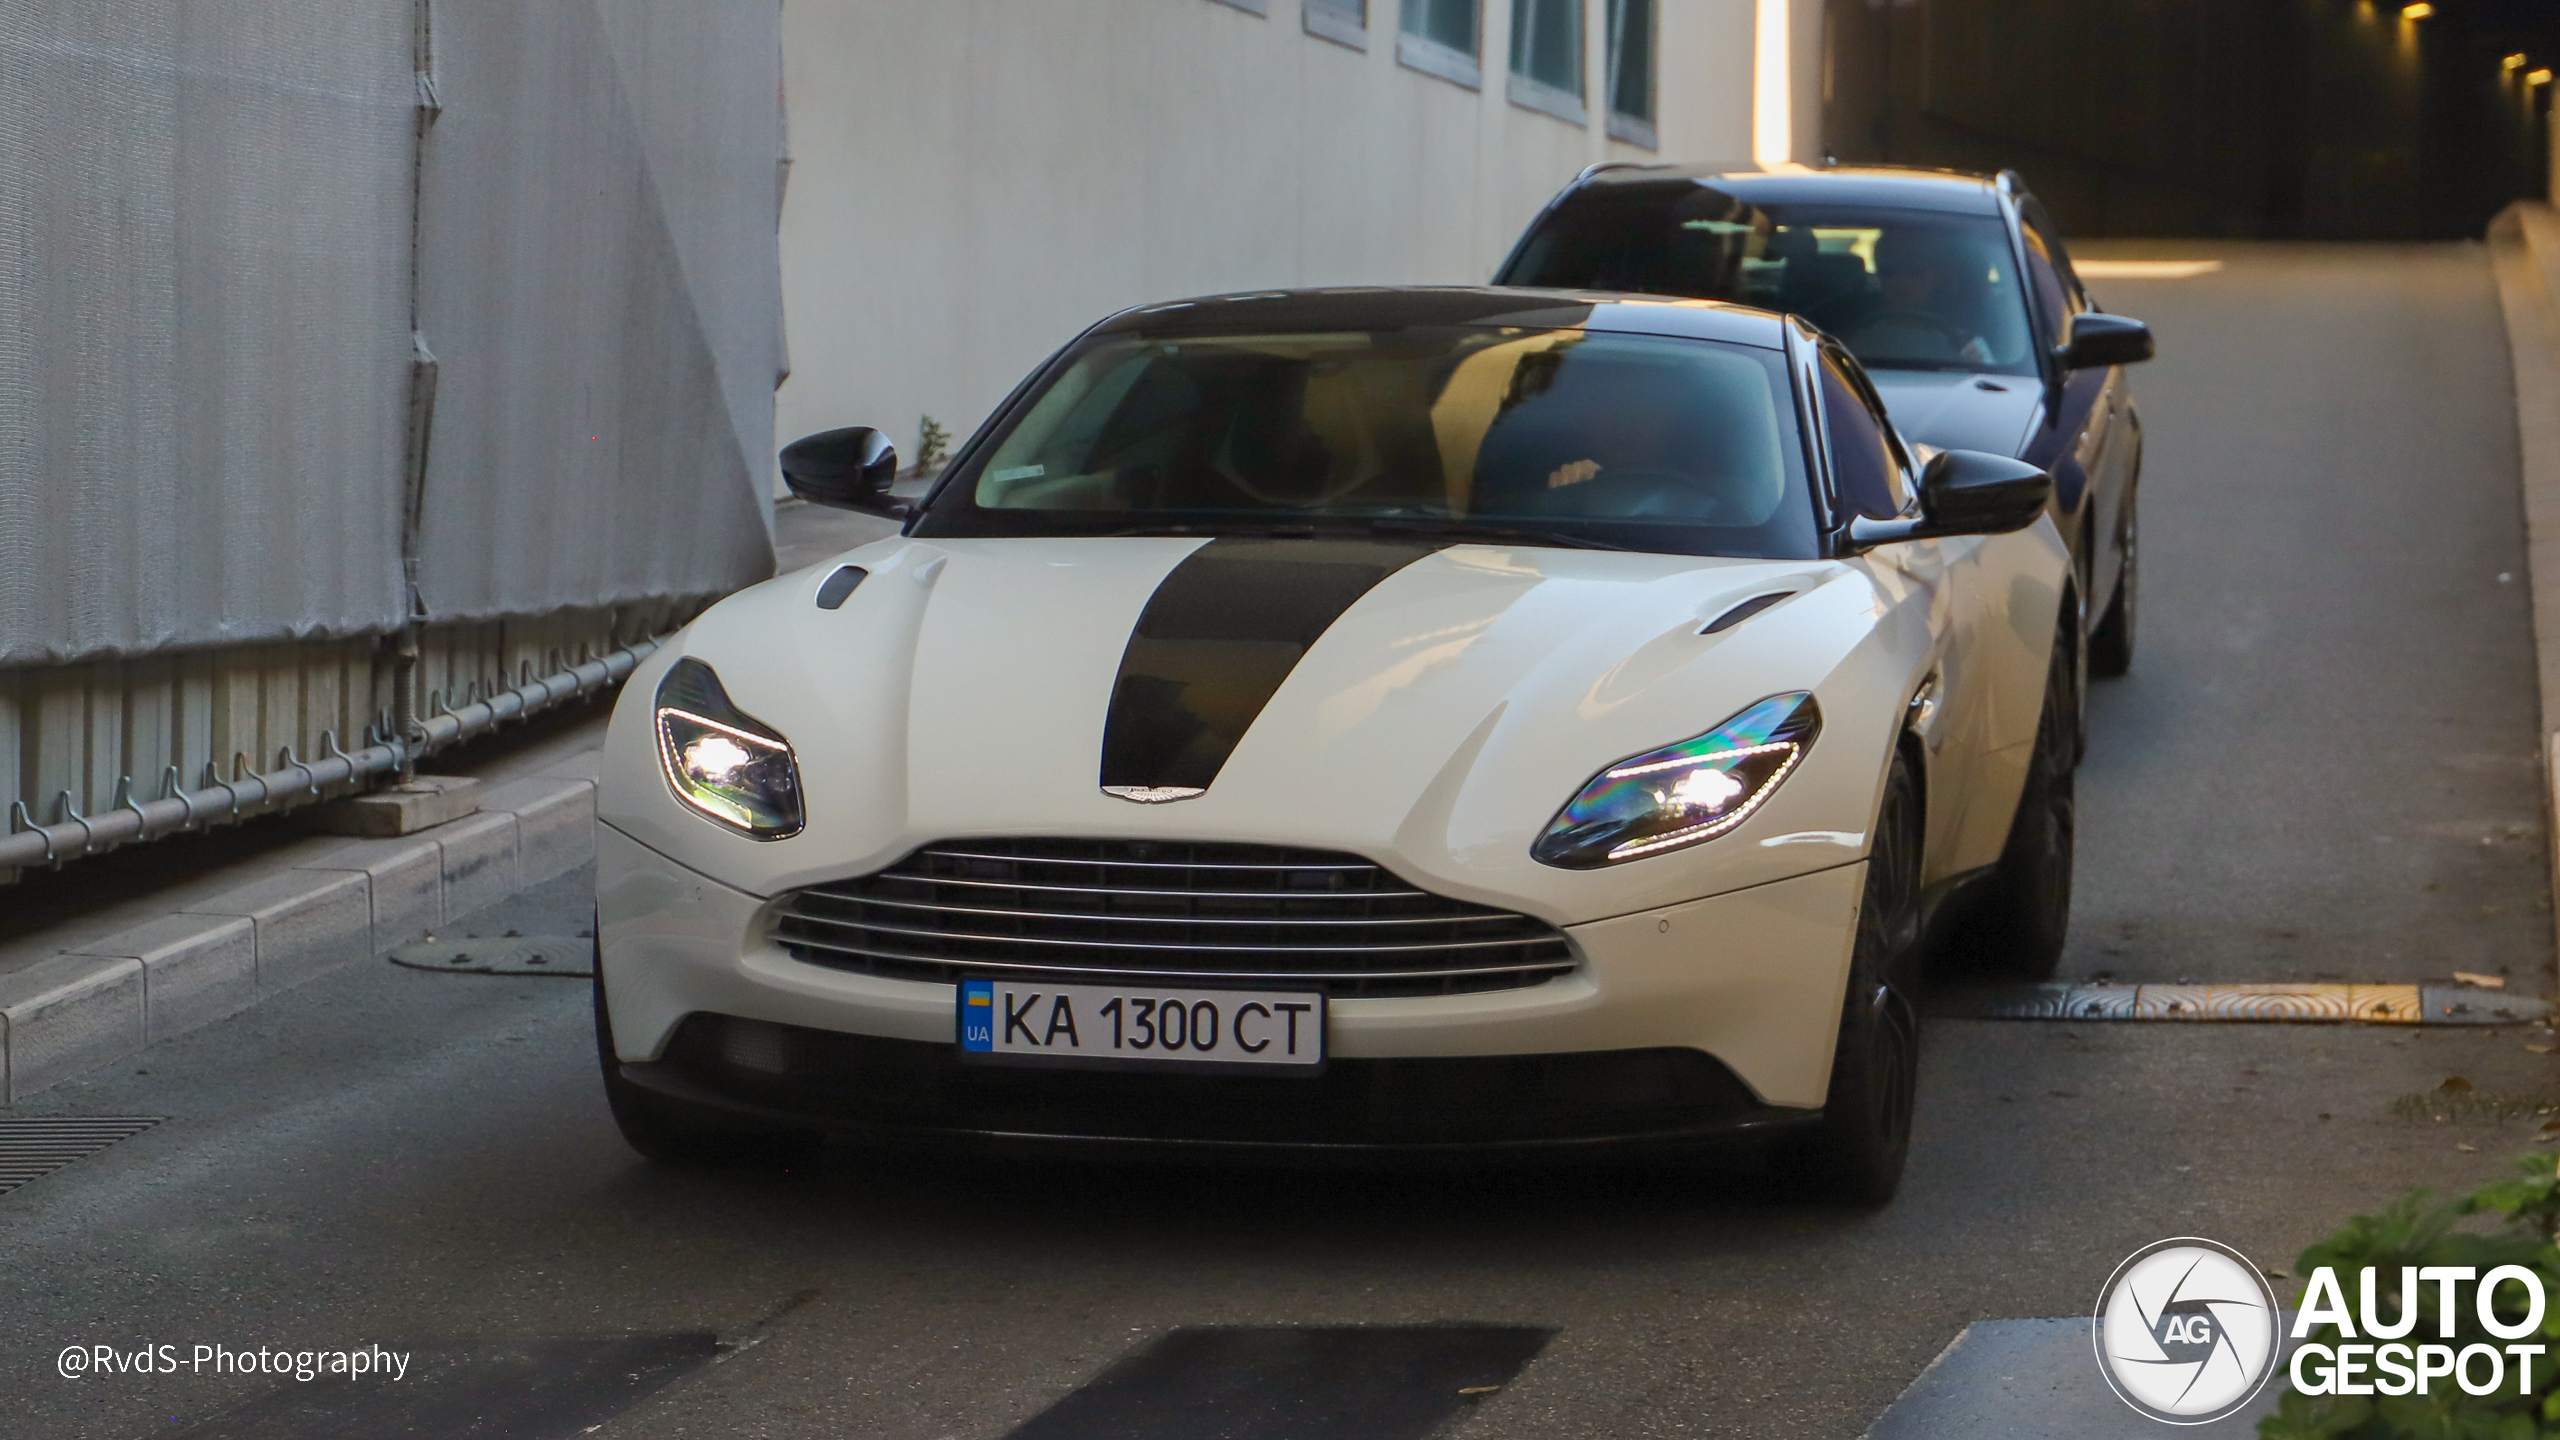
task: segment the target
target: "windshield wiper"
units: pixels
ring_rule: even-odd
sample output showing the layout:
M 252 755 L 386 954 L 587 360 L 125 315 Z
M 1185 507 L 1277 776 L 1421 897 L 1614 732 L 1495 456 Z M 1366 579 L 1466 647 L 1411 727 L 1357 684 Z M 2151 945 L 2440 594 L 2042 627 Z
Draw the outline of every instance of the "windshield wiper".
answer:
M 1239 536 L 1253 538 L 1299 539 L 1387 534 L 1449 539 L 1504 540 L 1543 546 L 1627 551 L 1630 547 L 1545 528 L 1453 519 L 1326 517 L 1328 523 L 1174 522 L 1083 533 L 1082 539 L 1170 536 Z
M 1542 546 L 1627 551 L 1630 547 L 1552 529 L 1458 519 L 1436 520 L 1384 517 L 1365 522 L 1370 533 L 1400 533 L 1457 539 L 1508 540 Z
M 1116 538 L 1170 536 L 1241 536 L 1253 538 L 1312 538 L 1319 533 L 1315 526 L 1307 524 L 1209 523 L 1169 523 L 1090 532 L 1078 532 L 1077 538 Z

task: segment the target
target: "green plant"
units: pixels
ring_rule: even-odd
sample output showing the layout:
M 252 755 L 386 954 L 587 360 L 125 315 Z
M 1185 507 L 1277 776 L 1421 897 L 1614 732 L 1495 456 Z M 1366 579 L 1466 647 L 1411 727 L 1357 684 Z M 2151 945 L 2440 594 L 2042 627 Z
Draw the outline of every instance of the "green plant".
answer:
M 928 413 L 921 417 L 916 461 L 913 473 L 920 476 L 929 474 L 948 457 L 949 432 Z
M 2419 1317 L 2411 1339 L 2441 1340 L 2443 1285 L 2421 1281 L 2410 1295 L 2398 1295 L 2402 1267 L 2471 1266 L 2480 1274 L 2500 1265 L 2523 1265 L 2541 1274 L 2546 1294 L 2560 1302 L 2560 1252 L 2553 1239 L 2560 1226 L 2560 1181 L 2549 1153 L 2521 1157 L 2515 1178 L 2487 1185 L 2466 1198 L 2438 1203 L 2423 1189 L 2404 1196 L 2371 1215 L 2355 1216 L 2339 1231 L 2302 1252 L 2295 1271 L 2308 1277 L 2321 1267 L 2332 1267 L 2347 1305 L 2359 1315 L 2360 1272 L 2376 1269 L 2378 1312 L 2397 1317 L 2402 1303 L 2414 1306 Z M 2525 1440 L 2560 1435 L 2560 1304 L 2553 1305 L 2535 1339 L 2553 1348 L 2533 1362 L 2531 1394 L 2509 1383 L 2490 1396 L 2475 1396 L 2440 1380 L 2426 1395 L 2310 1396 L 2288 1391 L 2277 1414 L 2260 1421 L 2260 1440 Z M 2469 1285 L 2457 1288 L 2450 1345 L 2505 1344 L 2480 1325 Z M 2526 1309 L 2519 1287 L 2500 1288 L 2497 1313 L 2507 1323 L 2521 1323 Z M 2455 1228 L 2466 1216 L 2501 1216 L 2499 1228 L 2486 1234 Z M 2308 1341 L 2333 1345 L 2344 1338 L 2334 1323 L 2315 1326 Z

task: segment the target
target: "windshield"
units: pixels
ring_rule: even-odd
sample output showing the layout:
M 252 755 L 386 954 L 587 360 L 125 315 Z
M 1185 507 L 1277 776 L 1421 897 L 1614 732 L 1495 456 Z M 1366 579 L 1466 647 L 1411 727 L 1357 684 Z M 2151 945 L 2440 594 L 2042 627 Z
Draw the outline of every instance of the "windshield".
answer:
M 1499 282 L 1508 285 L 1619 291 L 1734 301 L 1800 315 L 1841 340 L 1870 369 L 1922 369 L 2035 375 L 2033 333 L 2005 227 L 1998 218 L 1891 209 L 1745 205 L 1717 191 L 1684 184 L 1667 194 L 1657 187 L 1625 187 L 1628 193 L 1579 196 L 1542 222 Z
M 1766 558 L 1808 558 L 1819 552 L 1785 361 L 1778 351 L 1689 339 L 1495 326 L 1423 326 L 1380 331 L 1164 336 L 1101 334 L 1061 360 L 939 488 L 914 534 L 973 535 L 1413 531 L 1489 539 Z

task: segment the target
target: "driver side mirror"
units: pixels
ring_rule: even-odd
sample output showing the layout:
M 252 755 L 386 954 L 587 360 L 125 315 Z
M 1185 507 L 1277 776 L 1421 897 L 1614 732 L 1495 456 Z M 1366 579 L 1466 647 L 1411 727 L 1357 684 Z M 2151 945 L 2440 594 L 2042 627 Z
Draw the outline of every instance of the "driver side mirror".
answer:
M 850 427 L 817 433 L 793 442 L 779 453 L 780 468 L 792 493 L 810 503 L 903 518 L 912 507 L 889 494 L 898 470 L 897 452 L 884 435 L 871 427 Z
M 2057 355 L 2064 370 L 2110 367 L 2147 361 L 2155 356 L 2155 342 L 2146 323 L 2127 317 L 2091 311 L 2073 317 L 2067 343 L 2061 347 Z
M 1919 489 L 1920 517 L 1880 521 L 1858 516 L 1849 526 L 1850 543 L 1859 550 L 1904 540 L 1961 535 L 2010 533 L 2031 526 L 2045 511 L 2054 489 L 2048 473 L 2024 462 L 1987 452 L 1952 450 L 1937 453 L 1922 470 Z

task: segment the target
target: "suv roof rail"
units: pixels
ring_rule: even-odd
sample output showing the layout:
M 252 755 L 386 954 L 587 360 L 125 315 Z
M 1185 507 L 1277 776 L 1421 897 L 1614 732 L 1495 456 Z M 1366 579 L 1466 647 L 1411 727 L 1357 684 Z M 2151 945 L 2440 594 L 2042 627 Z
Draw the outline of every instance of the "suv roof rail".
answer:
M 1603 172 L 1618 169 L 1642 168 L 1638 162 L 1619 160 L 1596 162 L 1586 166 L 1575 176 L 1570 185 L 1578 185 Z
M 2003 169 L 1996 174 L 1994 183 L 1999 193 L 2005 196 L 2015 198 L 2025 194 L 2025 183 L 2019 173 L 2012 169 Z

